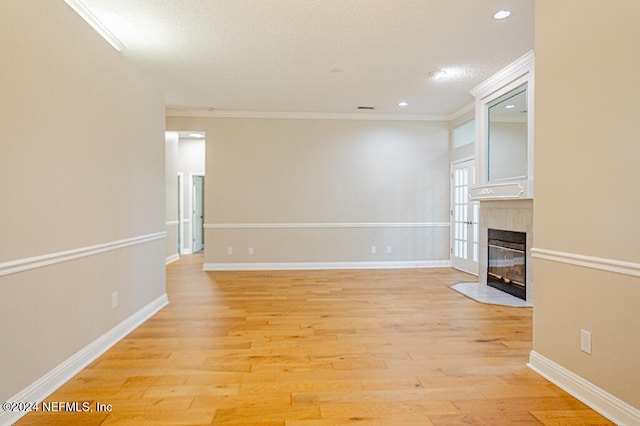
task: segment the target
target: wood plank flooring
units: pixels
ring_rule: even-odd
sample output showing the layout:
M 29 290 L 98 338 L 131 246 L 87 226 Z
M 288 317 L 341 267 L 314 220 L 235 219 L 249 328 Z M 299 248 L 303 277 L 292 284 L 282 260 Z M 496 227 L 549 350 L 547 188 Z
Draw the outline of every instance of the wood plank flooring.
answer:
M 93 409 L 96 402 L 112 405 L 111 412 L 73 413 L 30 413 L 17 424 L 142 425 L 146 424 L 291 425 L 487 425 L 533 424 L 558 425 L 603 425 L 612 423 L 525 367 L 531 347 L 531 309 L 480 304 L 448 288 L 451 283 L 470 280 L 471 276 L 449 269 L 253 272 L 201 272 L 202 255 L 187 256 L 167 267 L 167 286 L 170 304 L 50 396 L 47 401 L 88 401 Z

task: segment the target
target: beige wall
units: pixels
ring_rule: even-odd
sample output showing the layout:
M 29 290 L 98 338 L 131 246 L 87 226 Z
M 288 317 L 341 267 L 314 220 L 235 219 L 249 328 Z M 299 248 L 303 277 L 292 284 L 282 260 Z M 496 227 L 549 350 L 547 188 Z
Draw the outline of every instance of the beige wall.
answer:
M 170 130 L 198 130 L 206 132 L 206 173 L 205 222 L 212 227 L 205 229 L 205 262 L 218 264 L 254 262 L 281 263 L 420 261 L 448 261 L 449 226 L 431 226 L 448 222 L 449 179 L 448 128 L 447 123 L 341 120 L 206 118 L 169 117 L 166 124 Z M 343 224 L 338 228 L 325 228 L 325 224 Z M 249 224 L 254 227 L 228 227 L 234 224 Z M 235 248 L 232 256 L 227 255 L 227 247 Z M 377 254 L 370 253 L 372 245 L 377 246 Z M 392 253 L 386 253 L 386 245 L 392 246 Z M 248 255 L 248 248 L 254 248 L 254 255 Z M 397 224 L 415 224 L 398 228 Z
M 3 40 L 0 44 L 0 113 L 1 127 L 0 151 L 0 332 L 2 336 L 0 355 L 0 400 L 7 400 L 116 325 L 165 293 L 164 190 L 164 98 L 133 68 L 62 1 L 35 1 L 7 0 L 2 3 L 0 19 Z M 122 248 L 20 272 L 8 273 L 9 262 L 30 263 L 24 259 L 159 233 L 160 238 Z M 111 309 L 111 294 L 119 292 L 119 307 Z
M 536 1 L 536 65 L 535 176 L 534 227 L 536 248 L 598 258 L 605 268 L 615 261 L 630 262 L 629 270 L 636 272 L 636 276 L 568 264 L 560 259 L 548 260 L 537 258 L 535 264 L 534 350 L 633 406 L 640 407 L 640 281 L 637 272 L 640 268 L 640 225 L 637 220 L 640 207 L 638 192 L 638 161 L 640 154 L 638 139 L 638 102 L 640 95 L 638 52 L 640 4 L 637 0 L 619 0 L 613 3 L 596 0 Z M 593 350 L 590 356 L 579 350 L 580 328 L 592 332 Z

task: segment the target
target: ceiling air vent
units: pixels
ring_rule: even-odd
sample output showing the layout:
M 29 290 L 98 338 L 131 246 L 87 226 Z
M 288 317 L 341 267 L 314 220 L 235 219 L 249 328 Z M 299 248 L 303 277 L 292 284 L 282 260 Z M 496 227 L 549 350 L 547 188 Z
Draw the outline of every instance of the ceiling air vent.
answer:
M 358 106 L 357 109 L 360 110 L 373 110 L 376 108 L 372 106 Z

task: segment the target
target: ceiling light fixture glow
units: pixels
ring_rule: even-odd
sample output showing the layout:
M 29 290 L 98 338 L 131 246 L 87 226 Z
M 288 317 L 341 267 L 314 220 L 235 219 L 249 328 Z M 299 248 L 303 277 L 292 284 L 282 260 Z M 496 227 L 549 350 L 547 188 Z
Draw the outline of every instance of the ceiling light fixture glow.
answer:
M 494 13 L 493 18 L 493 19 L 498 20 L 502 20 L 507 18 L 512 15 L 510 14 L 513 13 L 509 10 L 503 9 Z
M 443 78 L 447 74 L 446 70 L 440 69 L 439 70 L 435 70 L 430 72 L 429 73 L 430 76 L 435 79 L 439 79 Z
M 429 76 L 434 80 L 439 81 L 455 81 L 462 80 L 466 78 L 470 77 L 470 73 L 465 69 L 461 67 L 448 67 L 429 72 Z
M 509 104 L 505 106 L 505 109 L 511 109 L 515 108 L 515 105 L 513 104 Z
M 66 4 L 70 7 L 81 17 L 99 34 L 118 52 L 124 50 L 124 45 L 95 15 L 79 0 L 64 0 Z
M 404 101 L 403 101 L 399 103 L 398 106 L 403 107 L 407 107 L 408 105 L 408 103 Z
M 200 133 L 189 133 L 189 137 L 198 138 L 204 138 L 204 135 Z

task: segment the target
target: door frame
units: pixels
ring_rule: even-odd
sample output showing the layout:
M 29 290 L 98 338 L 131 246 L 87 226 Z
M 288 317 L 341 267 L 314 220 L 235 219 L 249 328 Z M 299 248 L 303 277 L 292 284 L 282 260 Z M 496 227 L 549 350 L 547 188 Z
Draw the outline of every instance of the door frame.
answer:
M 184 201 L 183 188 L 184 174 L 180 172 L 177 173 L 178 203 L 177 215 L 178 219 L 178 227 L 177 238 L 178 254 L 184 254 L 185 251 L 184 246 L 184 224 L 183 215 Z
M 201 196 L 202 200 L 202 212 L 203 210 L 202 226 L 200 230 L 202 237 L 202 249 L 204 249 L 204 197 L 205 199 L 204 190 L 204 185 L 205 177 L 204 173 L 198 172 L 193 172 L 189 174 L 190 178 L 191 197 L 190 210 L 191 225 L 190 228 L 190 237 L 192 253 L 196 253 L 197 251 L 195 244 L 196 228 L 197 222 L 195 218 L 195 205 L 196 201 L 195 186 L 195 179 L 201 176 L 202 180 L 202 192 Z

